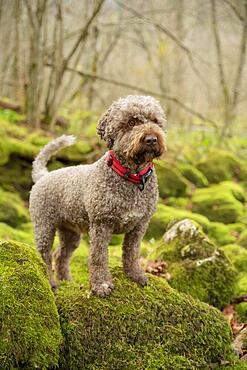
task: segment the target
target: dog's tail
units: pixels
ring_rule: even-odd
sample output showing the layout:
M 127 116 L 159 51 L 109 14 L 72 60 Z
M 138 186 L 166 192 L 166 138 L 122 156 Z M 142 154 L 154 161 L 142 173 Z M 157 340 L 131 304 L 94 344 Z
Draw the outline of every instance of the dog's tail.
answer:
M 46 166 L 51 156 L 61 149 L 68 146 L 73 145 L 76 139 L 73 135 L 62 135 L 49 143 L 46 145 L 44 147 L 37 156 L 33 162 L 32 175 L 33 182 L 36 183 L 40 178 L 48 173 Z

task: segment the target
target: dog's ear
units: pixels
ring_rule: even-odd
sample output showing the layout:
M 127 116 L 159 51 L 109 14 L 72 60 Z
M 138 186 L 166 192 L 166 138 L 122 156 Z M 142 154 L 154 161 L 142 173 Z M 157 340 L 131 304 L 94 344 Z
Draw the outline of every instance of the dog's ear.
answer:
M 106 131 L 108 121 L 110 120 L 111 106 L 104 114 L 99 121 L 97 128 L 97 133 L 100 137 L 102 139 L 106 141 L 107 143 L 108 148 L 111 149 L 114 141 L 108 135 Z
M 106 140 L 106 128 L 107 122 L 109 118 L 110 114 L 110 107 L 103 115 L 100 119 L 97 126 L 97 134 L 99 135 L 101 139 Z

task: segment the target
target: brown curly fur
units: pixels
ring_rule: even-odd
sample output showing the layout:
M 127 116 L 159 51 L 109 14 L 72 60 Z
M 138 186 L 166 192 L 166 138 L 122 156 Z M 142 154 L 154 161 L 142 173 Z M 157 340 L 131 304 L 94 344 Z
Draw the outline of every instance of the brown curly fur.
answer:
M 64 135 L 46 145 L 36 158 L 33 165 L 33 178 L 36 183 L 32 189 L 30 197 L 30 211 L 33 224 L 37 247 L 48 267 L 51 285 L 56 285 L 52 272 L 52 261 L 51 250 L 56 229 L 59 233 L 60 245 L 54 254 L 56 274 L 58 280 L 70 280 L 69 261 L 74 249 L 79 246 L 81 232 L 88 232 L 90 239 L 90 250 L 89 259 L 90 281 L 92 291 L 99 296 L 107 296 L 113 288 L 112 278 L 108 266 L 108 244 L 113 233 L 124 233 L 123 252 L 123 267 L 126 274 L 133 280 L 142 285 L 147 284 L 147 279 L 139 263 L 139 247 L 148 225 L 150 219 L 155 210 L 158 197 L 157 179 L 155 171 L 146 183 L 145 189 L 141 192 L 135 184 L 125 180 L 115 173 L 106 163 L 107 153 L 96 162 L 90 165 L 81 165 L 61 169 L 48 173 L 46 165 L 52 154 L 63 147 L 70 145 L 75 141 L 73 137 Z M 163 129 L 166 122 L 162 108 L 154 98 L 147 96 L 134 96 L 130 95 L 113 103 L 100 120 L 98 126 L 97 131 L 101 138 L 105 140 L 119 161 L 134 172 L 139 171 L 150 161 L 161 156 L 166 150 Z M 150 137 L 153 141 L 150 145 Z

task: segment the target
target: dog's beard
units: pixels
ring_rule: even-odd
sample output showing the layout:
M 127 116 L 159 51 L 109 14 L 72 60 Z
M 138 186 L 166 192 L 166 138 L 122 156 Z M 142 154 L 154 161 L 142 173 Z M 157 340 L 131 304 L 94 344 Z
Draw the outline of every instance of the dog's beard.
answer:
M 158 158 L 162 155 L 162 152 L 158 146 L 157 147 L 151 148 L 139 147 L 141 148 L 134 153 L 133 154 L 133 161 L 137 164 L 139 165 L 148 163 L 153 161 L 153 159 Z

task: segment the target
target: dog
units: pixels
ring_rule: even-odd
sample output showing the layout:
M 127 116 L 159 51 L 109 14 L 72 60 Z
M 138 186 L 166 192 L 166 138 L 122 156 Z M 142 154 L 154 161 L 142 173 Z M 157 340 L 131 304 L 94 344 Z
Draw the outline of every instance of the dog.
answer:
M 158 101 L 149 96 L 130 95 L 114 102 L 99 121 L 97 131 L 101 138 L 106 141 L 109 151 L 93 164 L 72 166 L 48 172 L 46 165 L 52 155 L 62 148 L 73 144 L 76 139 L 72 136 L 61 136 L 47 144 L 41 151 L 33 162 L 32 178 L 35 184 L 32 188 L 30 196 L 30 212 L 37 246 L 47 266 L 51 285 L 54 289 L 57 284 L 52 271 L 52 256 L 51 251 L 56 230 L 58 230 L 60 244 L 54 255 L 55 269 L 57 280 L 70 280 L 69 262 L 73 251 L 79 246 L 81 234 L 88 231 L 90 240 L 89 262 L 90 284 L 92 292 L 101 297 L 109 295 L 114 287 L 108 265 L 108 244 L 113 233 L 118 234 L 125 234 L 123 245 L 122 261 L 124 271 L 129 278 L 143 286 L 147 284 L 147 278 L 140 265 L 139 258 L 140 243 L 146 231 L 151 217 L 155 211 L 158 198 L 158 189 L 156 173 L 152 162 L 154 158 L 160 158 L 166 150 L 164 130 L 166 123 L 166 117 Z

